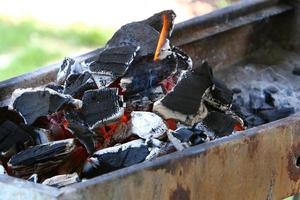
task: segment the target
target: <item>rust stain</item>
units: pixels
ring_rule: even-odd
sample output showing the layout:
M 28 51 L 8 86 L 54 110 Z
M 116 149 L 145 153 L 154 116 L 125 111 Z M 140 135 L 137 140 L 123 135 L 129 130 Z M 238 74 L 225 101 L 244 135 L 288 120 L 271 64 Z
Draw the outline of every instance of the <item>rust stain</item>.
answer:
M 253 159 L 256 153 L 257 153 L 257 149 L 259 145 L 259 139 L 254 135 L 255 136 L 251 136 L 246 140 L 248 144 L 248 148 L 249 158 L 252 159 Z
M 186 189 L 181 186 L 183 185 L 177 184 L 177 186 L 175 190 L 171 192 L 170 198 L 168 199 L 173 200 L 189 200 L 190 198 L 190 190 L 188 188 Z
M 299 180 L 300 176 L 300 166 L 297 166 L 296 163 L 297 158 L 300 157 L 300 143 L 296 145 L 294 145 L 292 146 L 291 151 L 288 152 L 288 164 L 287 166 L 288 172 L 290 179 L 296 182 Z

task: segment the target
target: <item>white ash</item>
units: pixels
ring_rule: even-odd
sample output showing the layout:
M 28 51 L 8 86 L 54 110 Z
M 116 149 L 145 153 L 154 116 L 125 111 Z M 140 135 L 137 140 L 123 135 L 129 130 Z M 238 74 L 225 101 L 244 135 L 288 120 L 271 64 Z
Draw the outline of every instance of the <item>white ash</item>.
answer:
M 161 138 L 166 132 L 168 128 L 167 127 L 163 120 L 159 116 L 154 113 L 151 112 L 135 111 L 131 113 L 130 128 L 131 133 L 136 135 L 143 139 L 152 138 Z
M 4 167 L 2 167 L 4 166 L 0 164 L 0 175 L 4 175 L 7 174 L 7 173 Z
M 43 181 L 42 184 L 52 186 L 58 187 L 58 188 L 62 187 L 79 182 L 81 182 L 80 181 L 79 177 L 77 173 L 72 173 L 74 174 L 69 174 L 59 175 L 49 178 Z

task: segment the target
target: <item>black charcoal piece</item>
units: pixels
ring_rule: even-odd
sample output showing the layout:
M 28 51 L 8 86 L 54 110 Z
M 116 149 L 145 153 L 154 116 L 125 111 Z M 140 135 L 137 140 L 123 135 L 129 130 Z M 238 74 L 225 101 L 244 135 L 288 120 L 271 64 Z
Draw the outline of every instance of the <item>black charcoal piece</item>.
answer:
M 249 128 L 261 125 L 265 123 L 266 123 L 266 121 L 260 117 L 253 114 L 252 115 L 248 115 L 250 116 L 244 118 L 244 120 L 246 124 Z
M 202 97 L 205 92 L 208 88 L 212 86 L 212 73 L 211 69 L 205 61 L 201 66 L 188 71 L 181 75 L 179 81 L 172 91 L 171 91 L 161 100 L 154 103 L 153 111 L 158 113 L 166 119 L 171 119 L 169 118 L 177 119 L 185 123 L 189 123 L 193 124 L 196 122 L 187 122 L 191 119 L 196 119 L 196 115 L 202 117 L 202 115 L 206 115 L 205 112 L 206 109 L 202 103 Z
M 175 137 L 182 142 L 189 142 L 193 134 L 193 131 L 189 130 L 191 129 L 185 128 L 180 128 L 174 131 L 176 132 L 173 132 L 173 136 Z
M 214 78 L 213 82 L 214 84 L 211 91 L 211 94 L 213 98 L 214 99 L 222 104 L 226 105 L 230 105 L 232 102 L 233 97 L 233 93 L 232 90 L 229 89 L 224 82 L 215 78 Z
M 92 75 L 88 72 L 84 72 L 83 74 L 73 74 L 69 76 L 65 82 L 63 94 L 68 94 L 75 98 L 80 99 L 82 99 L 81 98 L 86 90 L 97 89 L 98 87 Z
M 194 134 L 190 137 L 190 141 L 192 145 L 196 145 L 204 143 L 208 141 L 209 141 L 209 137 L 204 133 L 197 133 L 199 134 Z
M 267 122 L 270 122 L 287 117 L 292 114 L 294 114 L 295 111 L 293 107 L 284 107 L 282 108 L 276 108 L 268 110 L 263 110 L 258 113 L 259 116 Z
M 206 118 L 203 119 L 203 123 L 209 130 L 213 131 L 216 135 L 220 137 L 232 134 L 232 133 L 234 129 L 235 125 L 239 124 L 239 122 L 231 116 L 220 112 L 214 111 L 213 111 L 209 113 Z
M 261 109 L 263 106 L 265 102 L 265 97 L 260 90 L 256 89 L 249 91 L 250 92 L 249 95 L 249 104 L 251 109 L 255 111 Z
M 136 140 L 116 146 L 103 149 L 95 152 L 89 160 L 85 165 L 82 173 L 82 177 L 87 178 L 91 178 L 95 176 L 100 175 L 112 171 L 122 168 L 130 166 L 144 161 L 150 152 L 147 145 L 145 145 L 144 141 L 140 139 L 141 140 Z
M 119 77 L 124 76 L 130 64 L 131 64 L 135 57 L 138 51 L 139 47 L 135 46 L 119 46 L 121 47 L 117 47 L 107 48 L 102 51 L 98 57 L 98 59 L 89 66 L 90 70 L 95 73 L 100 72 L 109 72 L 113 74 L 114 76 Z
M 233 88 L 232 91 L 234 94 L 238 94 L 242 92 L 243 91 L 239 88 Z
M 111 72 L 99 72 L 95 73 L 91 73 L 96 84 L 97 84 L 98 88 L 108 87 L 111 84 L 118 79 L 116 78 L 118 77 L 114 76 Z
M 270 104 L 268 105 L 274 106 L 274 103 L 275 99 L 274 99 L 272 94 L 276 93 L 277 92 L 273 92 L 276 90 L 272 90 L 270 87 L 269 89 L 265 89 L 264 91 L 265 99 L 265 103 Z
M 9 110 L 8 106 L 3 106 L 5 107 L 0 107 L 0 124 L 1 124 L 6 121 L 8 120 L 15 123 L 15 124 L 19 124 L 24 123 L 24 119 L 22 118 L 20 114 L 13 110 Z
M 192 67 L 192 59 L 185 53 L 180 49 L 177 47 L 173 47 L 172 52 L 174 52 L 176 56 L 178 59 L 178 70 L 184 70 L 191 69 Z
M 59 85 L 55 83 L 50 83 L 45 86 L 45 87 L 53 90 L 59 93 L 63 93 L 64 87 L 61 85 Z
M 16 150 L 20 150 L 24 149 L 25 143 L 29 143 L 28 144 L 32 142 L 32 137 L 21 127 L 10 121 L 6 121 L 0 124 L 0 152 L 3 153 L 4 153 L 10 149 L 10 148 L 15 147 L 18 149 Z
M 18 154 L 12 156 L 8 164 L 14 168 L 20 165 L 30 166 L 33 166 L 34 164 L 41 163 L 58 159 L 58 158 L 63 159 L 70 155 L 70 152 L 75 148 L 73 139 L 66 139 L 68 140 L 64 140 L 52 142 L 45 144 L 34 146 L 18 153 Z
M 298 66 L 294 68 L 292 72 L 294 75 L 300 76 L 300 66 L 299 68 Z
M 68 77 L 69 75 L 74 74 L 79 74 L 89 69 L 86 66 L 82 65 L 73 59 L 71 58 L 65 58 L 58 72 L 57 77 L 57 82 L 58 84 L 63 85 L 65 81 Z
M 44 89 L 31 89 L 19 90 L 21 91 L 16 90 L 13 95 L 14 96 L 15 94 L 16 98 L 13 102 L 13 107 L 16 111 L 20 113 L 24 119 L 26 124 L 30 125 L 34 123 L 39 117 L 46 116 L 50 114 L 54 113 L 61 109 L 65 106 L 68 105 L 76 107 L 81 107 L 81 101 L 72 98 L 71 96 L 58 93 L 50 89 L 46 88 Z
M 68 120 L 68 128 L 75 136 L 85 147 L 89 154 L 92 154 L 95 150 L 95 143 L 93 135 L 94 135 L 92 131 L 84 124 L 81 123 L 77 121 L 73 120 L 72 121 Z
M 118 120 L 124 113 L 123 102 L 122 96 L 118 95 L 118 88 L 104 88 L 102 89 L 94 90 L 90 90 L 85 92 L 82 99 L 83 103 L 82 108 L 82 115 L 84 120 L 88 125 L 91 128 Z
M 120 85 L 124 91 L 126 95 L 131 95 L 145 90 L 156 86 L 162 81 L 168 77 L 174 72 L 176 71 L 177 63 L 175 55 L 170 55 L 165 59 L 161 60 L 153 61 L 153 57 L 146 57 L 136 62 L 132 63 L 131 67 L 128 70 L 125 76 L 121 80 Z

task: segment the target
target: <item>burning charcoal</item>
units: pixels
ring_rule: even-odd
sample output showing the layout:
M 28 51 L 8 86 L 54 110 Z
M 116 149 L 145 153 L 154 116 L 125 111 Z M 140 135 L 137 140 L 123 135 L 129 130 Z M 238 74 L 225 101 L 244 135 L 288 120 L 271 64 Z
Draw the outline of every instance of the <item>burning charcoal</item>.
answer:
M 92 75 L 88 72 L 84 72 L 83 74 L 71 74 L 67 79 L 64 86 L 64 90 L 63 92 L 64 94 L 68 94 L 74 97 L 74 98 L 81 99 L 81 98 L 86 90 L 97 89 L 98 87 Z
M 108 72 L 112 73 L 115 77 L 120 77 L 124 76 L 130 64 L 131 64 L 139 49 L 139 47 L 135 46 L 121 46 L 119 47 L 105 48 L 100 54 L 98 58 L 95 62 L 91 63 L 89 67 L 92 72 Z
M 36 119 L 43 116 L 47 116 L 49 114 L 54 113 L 61 109 L 67 105 L 73 106 L 80 109 L 82 102 L 79 100 L 73 99 L 71 96 L 58 93 L 56 91 L 46 88 L 41 88 L 33 89 L 29 88 L 27 89 L 15 90 L 12 97 L 12 108 L 19 112 L 24 119 L 26 124 L 30 125 L 34 123 Z
M 112 171 L 122 168 L 130 166 L 144 161 L 150 152 L 147 146 L 142 139 L 134 140 L 130 142 L 120 145 L 103 149 L 98 151 L 93 154 L 89 161 L 85 163 L 84 168 L 82 173 L 82 177 L 86 178 L 90 178 Z
M 32 143 L 32 137 L 21 127 L 10 121 L 4 121 L 0 126 L 0 150 L 1 154 L 5 154 L 8 151 L 13 148 L 16 148 L 17 151 L 24 149 L 24 146 L 27 146 Z
M 26 180 L 34 183 L 38 183 L 38 175 L 36 174 L 34 174 L 30 176 L 30 177 Z
M 59 85 L 55 83 L 50 83 L 45 86 L 45 87 L 53 90 L 59 93 L 63 93 L 64 87 L 61 85 Z
M 292 73 L 295 75 L 300 76 L 300 67 L 296 66 L 293 70 Z
M 181 151 L 189 147 L 190 147 L 191 143 L 190 145 L 189 141 L 184 142 L 184 141 L 185 140 L 181 141 L 182 137 L 177 133 L 173 131 L 168 131 L 167 135 L 169 140 L 174 146 L 178 151 Z
M 213 111 L 209 113 L 205 119 L 203 119 L 203 123 L 209 130 L 213 131 L 216 135 L 220 137 L 232 134 L 233 131 L 235 126 L 240 123 L 239 122 L 239 121 L 231 116 L 220 112 L 214 111 Z
M 35 146 L 34 146 L 18 153 L 18 154 L 12 156 L 7 165 L 12 169 L 14 175 L 18 177 L 23 177 L 28 178 L 31 174 L 35 173 L 39 175 L 46 175 L 56 169 L 64 160 L 70 156 L 75 147 L 74 140 L 72 139 L 65 140 L 57 141 Z
M 145 58 L 133 63 L 129 69 L 124 77 L 120 80 L 120 85 L 127 96 L 136 93 L 158 85 L 162 81 L 172 74 L 176 70 L 177 64 L 176 58 L 172 54 L 165 59 L 163 60 L 153 61 L 153 57 L 145 57 Z
M 86 66 L 82 65 L 73 59 L 71 58 L 65 58 L 58 72 L 57 77 L 57 83 L 61 85 L 63 85 L 66 80 L 67 79 L 69 75 L 74 74 L 79 74 L 83 72 L 84 71 L 88 70 Z
M 158 113 L 165 119 L 176 119 L 180 121 L 191 125 L 203 118 L 207 115 L 207 110 L 204 104 L 203 105 L 202 97 L 205 92 L 212 84 L 212 73 L 211 69 L 205 61 L 202 66 L 186 72 L 181 77 L 179 81 L 173 90 L 166 95 L 162 100 L 155 102 L 153 109 L 153 111 Z
M 294 113 L 295 111 L 293 107 L 284 107 L 282 108 L 276 108 L 268 110 L 263 110 L 258 113 L 259 116 L 263 119 L 268 122 L 270 122 L 287 117 Z
M 58 175 L 47 179 L 42 182 L 42 184 L 55 187 L 60 188 L 76 183 L 80 182 L 80 179 L 77 173 L 74 173 L 72 174 Z
M 107 45 L 109 47 L 118 47 L 126 45 L 139 46 L 140 49 L 137 56 L 142 57 L 150 55 L 154 55 L 157 45 L 157 43 L 160 37 L 160 33 L 165 23 L 165 27 L 164 30 L 166 31 L 163 35 L 166 37 L 161 37 L 161 44 L 170 43 L 166 41 L 168 37 L 170 37 L 173 27 L 174 20 L 176 15 L 173 11 L 169 10 L 168 11 L 164 11 L 160 13 L 155 14 L 155 15 L 143 21 L 130 23 L 123 26 L 118 30 L 108 42 Z
M 238 94 L 242 92 L 243 91 L 239 88 L 233 88 L 232 91 L 234 94 Z
M 88 129 L 88 127 L 84 125 L 79 122 L 75 121 L 70 121 L 69 119 L 69 122 L 68 127 L 70 131 L 74 134 L 85 147 L 89 153 L 90 154 L 92 154 L 95 150 L 95 142 L 93 136 L 94 135 L 92 131 Z
M 122 116 L 124 112 L 122 96 L 117 95 L 119 89 L 113 88 L 102 88 L 104 89 L 86 91 L 82 99 L 83 103 L 82 108 L 82 113 L 84 120 L 88 125 L 92 129 L 100 125 L 107 124 L 117 120 Z
M 166 125 L 160 117 L 154 113 L 150 112 L 135 111 L 131 113 L 130 129 L 129 131 L 143 139 L 152 138 L 162 138 L 168 129 Z

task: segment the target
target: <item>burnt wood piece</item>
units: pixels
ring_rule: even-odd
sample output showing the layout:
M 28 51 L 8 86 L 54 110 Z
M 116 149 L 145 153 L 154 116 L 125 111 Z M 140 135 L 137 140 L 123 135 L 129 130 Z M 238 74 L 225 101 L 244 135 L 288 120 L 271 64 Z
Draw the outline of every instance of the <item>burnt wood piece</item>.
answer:
M 66 80 L 67 79 L 69 75 L 74 74 L 79 74 L 89 69 L 85 66 L 83 65 L 71 58 L 65 58 L 63 61 L 57 74 L 57 80 L 56 80 L 58 84 L 63 85 Z
M 133 63 L 129 69 L 124 77 L 120 80 L 120 85 L 124 91 L 126 96 L 141 92 L 148 89 L 156 86 L 162 81 L 168 77 L 177 70 L 177 59 L 173 54 L 162 60 L 153 61 L 153 56 L 146 57 Z
M 55 91 L 47 88 L 41 89 L 27 89 L 13 92 L 17 96 L 13 103 L 13 109 L 20 113 L 24 120 L 26 124 L 31 125 L 40 117 L 57 112 L 65 106 L 81 107 L 81 101 L 72 98 L 71 96 L 58 93 Z
M 123 104 L 123 97 L 118 95 L 118 88 L 102 88 L 104 89 L 92 90 L 86 91 L 83 96 L 82 101 L 83 103 L 81 112 L 83 119 L 88 125 L 92 129 L 98 126 L 107 124 L 115 121 L 119 119 L 123 115 L 124 111 Z
M 26 177 L 28 178 L 31 174 L 35 173 L 39 175 L 50 175 L 64 160 L 70 156 L 73 151 L 75 147 L 74 140 L 72 139 L 68 139 L 66 140 L 56 141 L 45 144 L 34 146 L 18 153 L 12 156 L 8 163 L 8 165 L 12 170 L 15 176 L 22 177 Z
M 126 45 L 139 46 L 140 49 L 137 55 L 138 59 L 145 56 L 154 55 L 161 30 L 163 22 L 162 18 L 163 14 L 167 16 L 167 20 L 170 26 L 167 34 L 169 38 L 170 37 L 173 27 L 174 20 L 176 16 L 174 12 L 170 10 L 158 13 L 151 17 L 145 20 L 137 22 L 133 22 L 125 25 L 120 28 L 112 37 L 107 43 L 107 47 L 118 47 Z
M 148 149 L 148 147 L 142 139 L 134 140 L 130 142 L 120 145 L 103 149 L 95 152 L 89 160 L 85 165 L 82 174 L 82 178 L 90 178 L 112 171 L 125 167 L 127 167 L 144 161 L 150 152 Z
M 82 99 L 81 98 L 86 90 L 97 89 L 98 87 L 93 77 L 91 73 L 87 72 L 87 71 L 82 74 L 70 74 L 65 82 L 63 94 L 68 94 L 75 98 L 80 99 Z
M 91 71 L 96 73 L 100 72 L 108 72 L 112 73 L 115 77 L 119 77 L 124 76 L 128 68 L 133 61 L 140 47 L 138 46 L 119 46 L 121 47 L 116 47 L 106 48 L 101 52 L 96 61 L 91 63 L 89 67 Z
M 213 111 L 208 113 L 207 117 L 203 119 L 203 124 L 210 130 L 214 132 L 216 136 L 220 137 L 232 134 L 232 133 L 234 129 L 235 125 L 239 124 L 239 120 L 238 122 L 236 119 L 229 115 L 227 115 L 223 113 L 215 111 Z
M 267 122 L 271 122 L 280 119 L 290 116 L 290 115 L 295 113 L 295 109 L 292 107 L 284 107 L 282 108 L 276 108 L 272 109 L 264 110 L 259 111 L 258 116 L 259 116 Z
M 26 146 L 28 145 L 34 142 L 30 134 L 24 130 L 23 129 L 21 126 L 19 126 L 12 122 L 7 120 L 7 121 L 4 122 L 0 124 L 0 152 L 3 153 L 7 152 L 9 150 L 14 147 L 18 151 L 23 150 L 25 145 Z

